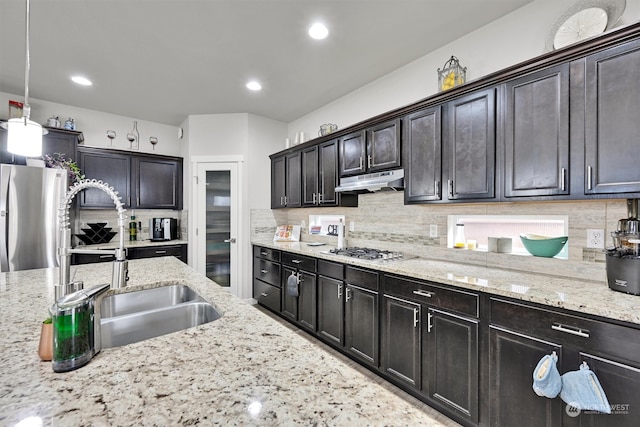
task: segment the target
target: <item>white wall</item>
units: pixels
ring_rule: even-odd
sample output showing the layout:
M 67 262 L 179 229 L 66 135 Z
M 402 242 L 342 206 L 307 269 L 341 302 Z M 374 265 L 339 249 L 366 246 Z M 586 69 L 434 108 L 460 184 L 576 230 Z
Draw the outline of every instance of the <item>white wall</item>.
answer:
M 30 98 L 31 112 L 31 120 L 41 124 L 46 124 L 48 118 L 52 116 L 58 116 L 62 123 L 69 117 L 74 118 L 77 130 L 82 131 L 85 139 L 83 145 L 107 148 L 129 150 L 129 142 L 125 137 L 133 128 L 133 121 L 137 120 L 137 126 L 140 137 L 139 150 L 133 150 L 139 152 L 146 152 L 165 155 L 179 156 L 181 150 L 177 127 L 87 109 L 56 103 Z M 7 106 L 9 100 L 16 100 L 22 102 L 25 94 L 19 95 L 0 92 L 0 106 Z M 106 130 L 114 130 L 117 134 L 112 146 L 106 135 Z M 8 108 L 0 108 L 0 118 L 8 119 Z M 158 137 L 158 143 L 153 151 L 153 146 L 148 142 L 151 136 Z
M 268 209 L 270 205 L 270 163 L 268 155 L 283 148 L 287 127 L 285 123 L 246 113 L 237 114 L 191 115 L 183 124 L 185 131 L 185 145 L 182 154 L 185 159 L 185 173 L 186 193 L 191 196 L 193 180 L 193 162 L 205 158 L 220 156 L 242 156 L 243 161 L 241 181 L 243 197 L 242 202 L 240 233 L 243 238 L 240 244 L 240 280 L 238 296 L 245 298 L 251 298 L 251 286 L 250 273 L 251 269 L 250 214 L 251 209 Z M 195 224 L 195 214 L 190 197 L 185 199 L 185 208 L 189 210 L 189 224 Z M 195 247 L 195 236 L 190 232 L 189 237 L 190 247 Z M 190 251 L 189 265 L 195 265 L 192 256 L 194 251 Z
M 437 71 L 454 54 L 463 66 L 467 67 L 467 81 L 473 80 L 547 52 L 544 46 L 548 30 L 559 16 L 574 4 L 577 0 L 537 0 L 529 4 L 412 62 L 401 68 L 330 103 L 290 123 L 288 130 L 288 136 L 293 142 L 296 132 L 304 131 L 306 135 L 316 136 L 322 123 L 335 123 L 341 129 L 375 116 L 415 102 L 437 93 Z M 640 21 L 640 0 L 628 0 L 624 15 L 620 18 L 619 25 L 628 25 Z M 357 52 L 352 59 L 357 61 Z

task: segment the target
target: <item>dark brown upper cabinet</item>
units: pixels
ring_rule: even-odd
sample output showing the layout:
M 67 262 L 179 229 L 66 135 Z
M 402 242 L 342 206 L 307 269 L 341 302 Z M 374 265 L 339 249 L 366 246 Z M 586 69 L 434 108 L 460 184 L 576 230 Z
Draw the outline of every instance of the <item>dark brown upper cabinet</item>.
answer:
M 505 83 L 505 125 L 504 140 L 505 160 L 504 197 L 568 195 L 570 133 L 569 118 L 569 64 L 562 64 Z
M 401 167 L 401 125 L 400 119 L 393 119 L 347 135 L 340 139 L 340 177 L 349 176 L 397 168 Z
M 135 201 L 135 207 L 142 209 L 182 209 L 182 160 L 173 158 L 169 159 L 167 158 L 132 156 L 132 176 L 133 180 L 132 197 Z
M 271 157 L 271 208 L 273 209 L 285 207 L 286 184 L 286 155 Z
M 285 155 L 272 157 L 271 162 L 271 205 L 272 209 L 278 208 L 301 207 L 301 186 L 302 182 L 301 169 L 301 160 L 302 156 L 301 151 L 296 151 Z
M 441 200 L 442 167 L 441 106 L 435 106 L 409 115 L 403 119 L 404 128 L 403 137 L 404 157 L 403 161 L 405 174 L 405 203 L 414 203 Z
M 82 172 L 87 179 L 93 179 L 100 180 L 110 185 L 116 191 L 121 198 L 122 202 L 125 207 L 131 207 L 131 167 L 130 156 L 124 152 L 120 153 L 99 149 L 84 147 L 78 148 L 79 164 Z M 107 194 L 100 190 L 93 188 L 87 188 L 78 195 L 80 201 L 79 204 L 81 208 L 110 208 L 114 207 L 114 202 Z
M 446 177 L 447 181 L 446 192 L 447 200 L 454 200 L 491 199 L 495 197 L 496 108 L 496 88 L 490 88 L 468 94 L 447 103 L 443 138 L 447 162 Z
M 357 195 L 353 194 L 344 194 L 336 193 L 335 189 L 338 184 L 338 140 L 331 140 L 302 150 L 302 206 L 357 206 Z
M 584 194 L 617 194 L 621 197 L 629 197 L 623 193 L 640 193 L 640 145 L 639 141 L 640 129 L 640 79 L 638 73 L 640 69 L 640 39 L 586 57 L 585 83 L 586 87 L 585 118 L 585 175 Z
M 78 147 L 79 166 L 86 178 L 101 180 L 114 188 L 122 199 L 124 206 L 128 208 L 153 209 L 182 209 L 183 190 L 182 185 L 183 166 L 181 158 L 176 157 L 145 154 L 134 154 L 124 151 L 87 147 Z M 112 208 L 114 204 L 110 197 L 100 190 L 90 188 L 80 192 L 80 208 Z

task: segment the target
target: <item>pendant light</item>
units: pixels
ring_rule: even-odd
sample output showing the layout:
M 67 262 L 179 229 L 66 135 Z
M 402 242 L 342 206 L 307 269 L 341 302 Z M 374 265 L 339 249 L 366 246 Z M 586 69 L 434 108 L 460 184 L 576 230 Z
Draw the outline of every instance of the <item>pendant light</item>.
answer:
M 14 154 L 31 157 L 39 157 L 42 153 L 42 135 L 48 133 L 40 124 L 30 120 L 30 106 L 28 102 L 29 86 L 30 57 L 29 52 L 30 16 L 30 0 L 26 0 L 26 16 L 25 35 L 26 41 L 25 64 L 25 97 L 23 109 L 23 114 L 21 118 L 13 118 L 9 120 L 5 126 L 8 130 L 8 135 L 7 150 Z

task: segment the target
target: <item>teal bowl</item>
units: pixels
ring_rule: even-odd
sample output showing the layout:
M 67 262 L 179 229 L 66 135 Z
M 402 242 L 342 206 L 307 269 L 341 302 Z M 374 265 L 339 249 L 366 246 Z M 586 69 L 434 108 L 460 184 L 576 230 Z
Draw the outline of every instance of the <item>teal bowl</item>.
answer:
M 521 234 L 520 237 L 523 244 L 529 253 L 535 256 L 542 257 L 548 257 L 550 258 L 556 256 L 564 247 L 568 240 L 568 236 L 550 238 L 550 237 L 532 234 Z

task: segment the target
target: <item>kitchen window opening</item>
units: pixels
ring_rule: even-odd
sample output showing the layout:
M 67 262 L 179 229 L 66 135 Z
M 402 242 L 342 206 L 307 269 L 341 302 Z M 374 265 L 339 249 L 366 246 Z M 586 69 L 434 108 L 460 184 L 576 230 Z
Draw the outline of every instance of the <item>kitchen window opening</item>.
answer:
M 475 246 L 474 250 L 489 251 L 489 237 L 511 239 L 511 253 L 518 255 L 530 255 L 523 245 L 520 238 L 520 234 L 534 234 L 552 237 L 568 236 L 568 215 L 518 215 L 512 216 L 502 215 L 448 215 L 448 223 L 447 248 L 455 248 L 456 224 L 464 224 L 464 235 L 468 248 Z M 566 245 L 555 258 L 568 259 L 568 245 Z

